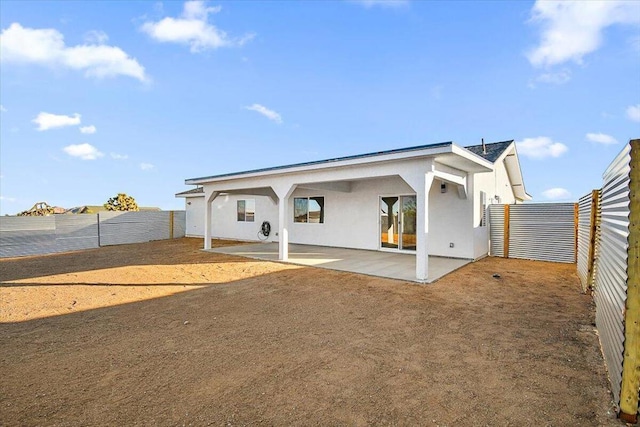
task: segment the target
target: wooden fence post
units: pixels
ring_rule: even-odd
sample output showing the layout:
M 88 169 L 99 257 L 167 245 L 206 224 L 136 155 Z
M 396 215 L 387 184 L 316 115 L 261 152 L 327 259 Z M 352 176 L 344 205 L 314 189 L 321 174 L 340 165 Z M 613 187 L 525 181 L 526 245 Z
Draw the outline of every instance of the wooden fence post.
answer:
M 627 295 L 625 307 L 625 335 L 622 372 L 622 380 L 620 396 L 620 409 L 619 418 L 632 424 L 637 422 L 640 381 L 640 251 L 640 139 L 631 140 L 630 180 L 629 187 L 630 206 L 627 272 Z
M 169 228 L 170 226 L 169 235 L 169 239 L 173 239 L 174 237 L 174 211 L 172 210 L 170 211 L 169 212 Z
M 589 244 L 589 248 L 587 264 L 587 290 L 589 289 L 593 279 L 595 256 L 595 250 L 597 230 L 597 220 L 598 216 L 597 214 L 599 207 L 599 200 L 600 190 L 593 190 L 591 198 L 590 225 L 589 231 L 590 235 Z
M 504 228 L 503 255 L 505 258 L 509 258 L 509 235 L 510 229 L 509 231 L 510 225 L 510 205 L 506 204 L 504 206 Z

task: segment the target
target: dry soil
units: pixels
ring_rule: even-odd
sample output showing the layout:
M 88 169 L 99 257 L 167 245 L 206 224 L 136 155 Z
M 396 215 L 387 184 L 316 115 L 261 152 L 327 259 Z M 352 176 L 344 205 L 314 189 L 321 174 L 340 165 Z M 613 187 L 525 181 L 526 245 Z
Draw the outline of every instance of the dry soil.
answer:
M 180 239 L 71 253 L 0 261 L 0 426 L 49 425 L 273 425 L 584 426 L 617 425 L 595 330 L 592 299 L 581 294 L 574 265 L 488 258 L 469 265 L 429 286 L 340 272 L 259 261 L 200 251 L 202 239 Z

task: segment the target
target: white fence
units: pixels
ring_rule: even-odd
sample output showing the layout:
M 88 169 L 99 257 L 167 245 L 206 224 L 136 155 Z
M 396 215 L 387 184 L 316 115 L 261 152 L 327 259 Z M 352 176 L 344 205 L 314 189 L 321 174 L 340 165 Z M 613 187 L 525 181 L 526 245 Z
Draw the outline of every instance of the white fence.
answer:
M 54 215 L 42 217 L 0 217 L 0 258 L 47 254 L 95 248 L 102 246 L 144 242 L 181 237 L 185 236 L 185 211 L 143 211 L 141 212 L 106 212 L 95 214 L 67 215 Z

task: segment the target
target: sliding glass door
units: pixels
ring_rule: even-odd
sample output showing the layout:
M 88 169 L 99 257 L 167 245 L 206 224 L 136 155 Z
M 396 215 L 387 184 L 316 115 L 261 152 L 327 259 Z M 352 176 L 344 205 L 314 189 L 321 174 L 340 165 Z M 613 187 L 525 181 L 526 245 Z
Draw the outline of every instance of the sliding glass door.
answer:
M 390 197 L 380 197 L 380 240 L 381 248 L 416 251 L 416 196 L 392 196 Z

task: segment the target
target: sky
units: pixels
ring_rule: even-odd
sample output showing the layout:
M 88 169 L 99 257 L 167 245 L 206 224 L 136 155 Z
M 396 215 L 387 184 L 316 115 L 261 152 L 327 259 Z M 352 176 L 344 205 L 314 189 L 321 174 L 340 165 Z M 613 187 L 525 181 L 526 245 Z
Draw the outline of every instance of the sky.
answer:
M 121 191 L 134 197 L 139 205 L 182 210 L 185 202 L 173 195 L 187 189 L 184 179 L 447 141 L 464 146 L 515 139 L 527 190 L 534 202 L 573 201 L 601 185 L 602 172 L 629 140 L 640 137 L 640 1 L 577 2 L 356 0 L 352 1 L 245 1 L 205 2 L 21 1 L 1 0 L 0 15 L 0 215 L 15 214 L 41 201 L 64 207 L 102 204 Z

